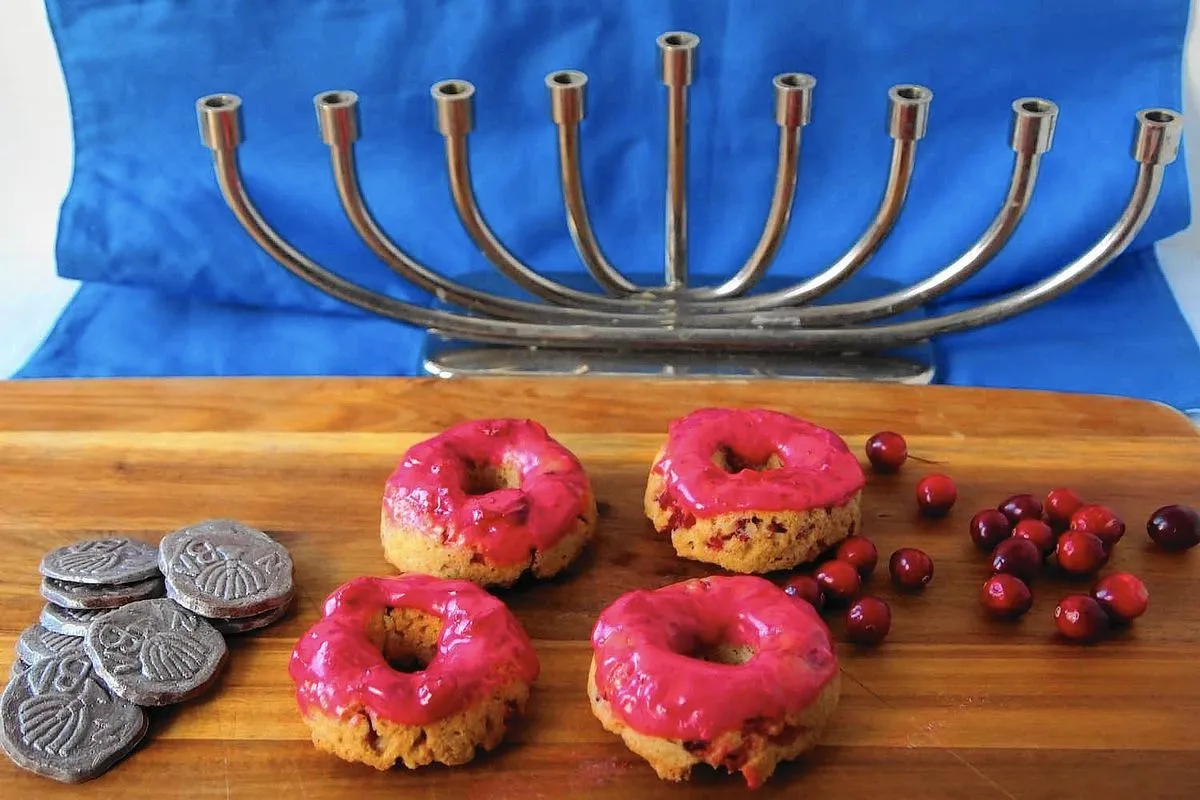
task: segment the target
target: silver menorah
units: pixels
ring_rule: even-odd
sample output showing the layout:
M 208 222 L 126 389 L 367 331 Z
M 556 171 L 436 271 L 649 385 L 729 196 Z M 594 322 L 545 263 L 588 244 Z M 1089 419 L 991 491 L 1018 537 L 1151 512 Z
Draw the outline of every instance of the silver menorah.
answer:
M 251 238 L 292 274 L 334 297 L 375 314 L 428 330 L 433 340 L 425 356 L 426 369 L 437 375 L 509 373 L 751 375 L 855 378 L 920 382 L 932 379 L 931 358 L 922 350 L 932 337 L 999 322 L 1059 296 L 1093 276 L 1126 249 L 1149 217 L 1161 188 L 1164 169 L 1177 158 L 1181 134 L 1181 115 L 1165 108 L 1138 110 L 1131 153 L 1137 168 L 1127 205 L 1111 228 L 1085 252 L 1053 274 L 1018 291 L 962 311 L 929 316 L 924 306 L 976 274 L 1005 246 L 1029 207 L 1041 158 L 1050 148 L 1059 109 L 1049 99 L 1024 97 L 1013 102 L 1010 138 L 1014 159 L 1009 185 L 999 212 L 978 239 L 951 263 L 915 283 L 850 301 L 815 303 L 846 282 L 872 257 L 895 225 L 908 193 L 917 143 L 926 134 L 932 91 L 916 84 L 890 88 L 885 128 L 893 143 L 889 173 L 878 211 L 858 240 L 828 268 L 795 284 L 753 294 L 785 238 L 794 199 L 802 130 L 810 121 L 815 78 L 799 72 L 774 77 L 774 117 L 779 129 L 777 169 L 769 211 L 761 236 L 748 259 L 719 286 L 692 287 L 688 281 L 688 92 L 695 75 L 698 35 L 672 31 L 657 38 L 661 80 L 666 88 L 665 276 L 661 286 L 638 286 L 607 259 L 591 227 L 580 168 L 579 129 L 585 114 L 587 75 L 577 71 L 557 71 L 547 76 L 551 117 L 556 127 L 559 168 L 567 226 L 581 260 L 600 291 L 580 290 L 532 269 L 507 249 L 489 226 L 476 200 L 467 139 L 473 128 L 473 85 L 463 80 L 445 80 L 432 86 L 437 131 L 443 136 L 450 189 L 457 214 L 477 248 L 500 273 L 541 301 L 517 300 L 451 280 L 409 256 L 376 222 L 360 189 L 354 146 L 359 136 L 357 97 L 352 91 L 324 91 L 314 99 L 322 139 L 329 147 L 333 176 L 343 210 L 356 232 L 387 266 L 437 299 L 433 307 L 410 304 L 364 288 L 315 263 L 270 227 L 247 193 L 237 157 L 243 138 L 240 97 L 230 94 L 209 95 L 196 102 L 202 142 L 211 150 L 216 177 L 225 201 Z

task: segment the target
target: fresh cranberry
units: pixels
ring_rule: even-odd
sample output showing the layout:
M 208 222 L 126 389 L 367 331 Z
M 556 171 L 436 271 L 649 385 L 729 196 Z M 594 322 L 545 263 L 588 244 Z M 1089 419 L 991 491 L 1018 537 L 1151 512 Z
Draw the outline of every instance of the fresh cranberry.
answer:
M 1015 576 L 1007 573 L 992 575 L 983 585 L 979 594 L 980 603 L 988 614 L 995 617 L 1010 619 L 1022 616 L 1032 608 L 1032 594 L 1026 583 Z
M 1029 540 L 1038 548 L 1043 557 L 1046 557 L 1056 549 L 1057 537 L 1050 526 L 1040 520 L 1031 520 L 1027 519 L 1018 523 L 1013 532 L 1013 538 Z
M 1041 502 L 1031 494 L 1019 494 L 1010 497 L 997 506 L 998 510 L 1005 514 L 1013 526 L 1026 519 L 1040 519 L 1043 511 Z
M 1027 539 L 1013 537 L 999 542 L 992 555 L 992 569 L 994 573 L 1005 573 L 1014 575 L 1027 583 L 1035 577 L 1043 562 L 1042 553 L 1035 544 Z
M 890 473 L 897 472 L 907 459 L 907 446 L 905 438 L 896 432 L 884 431 L 875 434 L 868 439 L 865 446 L 866 454 L 875 472 Z
M 982 550 L 991 551 L 1002 541 L 1012 536 L 1012 527 L 1007 516 L 995 509 L 986 509 L 975 514 L 970 521 L 969 530 L 972 541 Z
M 948 476 L 935 473 L 922 478 L 916 488 L 916 496 L 919 509 L 924 515 L 932 517 L 940 517 L 946 515 L 957 499 L 957 489 L 953 480 Z
M 1069 639 L 1080 642 L 1094 641 L 1102 636 L 1109 628 L 1109 619 L 1102 607 L 1092 596 L 1081 594 L 1071 594 L 1060 600 L 1054 611 L 1055 625 L 1060 634 Z
M 1084 575 L 1093 574 L 1103 566 L 1108 557 L 1103 542 L 1094 534 L 1083 531 L 1068 531 L 1059 538 L 1056 549 L 1056 559 L 1060 568 L 1069 573 L 1076 575 Z
M 1054 488 L 1047 494 L 1044 505 L 1044 512 L 1046 519 L 1054 529 L 1061 531 L 1069 527 L 1071 517 L 1084 503 L 1080 496 L 1070 489 L 1066 488 Z
M 1150 538 L 1162 548 L 1173 551 L 1180 551 L 1189 549 L 1200 543 L 1200 516 L 1195 509 L 1182 505 L 1173 504 L 1159 508 L 1152 514 L 1147 523 L 1147 532 Z
M 788 595 L 808 602 L 818 612 L 823 611 L 825 604 L 825 597 L 820 585 L 814 577 L 807 575 L 797 575 L 788 579 L 783 585 L 783 589 Z
M 845 625 L 846 636 L 851 642 L 861 645 L 875 645 L 883 641 L 889 632 L 891 623 L 891 611 L 887 603 L 881 599 L 871 596 L 864 596 L 853 602 L 847 610 Z
M 877 566 L 878 554 L 875 545 L 868 539 L 862 536 L 852 535 L 842 541 L 836 549 L 836 559 L 848 563 L 856 569 L 862 578 L 869 576 Z
M 897 586 L 904 589 L 920 589 L 927 585 L 932 579 L 934 570 L 933 562 L 929 555 L 917 548 L 900 548 L 891 555 L 889 562 L 889 570 L 893 583 Z
M 1070 531 L 1085 531 L 1099 537 L 1103 543 L 1109 546 L 1114 545 L 1122 538 L 1125 532 L 1124 522 L 1109 508 L 1102 505 L 1093 504 L 1081 506 L 1072 516 L 1070 522 Z
M 861 579 L 857 570 L 849 563 L 835 559 L 824 563 L 815 571 L 815 577 L 823 592 L 828 602 L 850 600 L 858 594 L 861 588 Z
M 1133 574 L 1125 572 L 1110 574 L 1100 579 L 1092 588 L 1092 595 L 1113 621 L 1127 624 L 1144 614 L 1148 608 L 1149 594 L 1145 584 Z

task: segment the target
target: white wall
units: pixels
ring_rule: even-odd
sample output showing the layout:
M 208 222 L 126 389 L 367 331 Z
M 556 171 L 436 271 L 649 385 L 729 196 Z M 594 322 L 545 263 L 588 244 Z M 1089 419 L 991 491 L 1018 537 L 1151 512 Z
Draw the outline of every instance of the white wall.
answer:
M 41 0 L 0 0 L 0 96 L 6 99 L 6 108 L 19 112 L 6 114 L 0 127 L 0 247 L 0 376 L 10 375 L 38 345 L 74 290 L 74 283 L 57 278 L 54 272 L 54 246 L 58 207 L 69 183 L 72 147 L 66 94 Z M 1200 226 L 1194 226 L 1160 247 L 1163 266 L 1194 332 L 1200 337 Z M 1193 19 L 1186 67 L 1184 115 L 1193 120 L 1200 93 L 1200 39 Z M 1200 124 L 1187 127 L 1188 154 L 1194 201 L 1193 219 L 1200 217 Z M 1193 18 L 1200 2 L 1193 0 Z

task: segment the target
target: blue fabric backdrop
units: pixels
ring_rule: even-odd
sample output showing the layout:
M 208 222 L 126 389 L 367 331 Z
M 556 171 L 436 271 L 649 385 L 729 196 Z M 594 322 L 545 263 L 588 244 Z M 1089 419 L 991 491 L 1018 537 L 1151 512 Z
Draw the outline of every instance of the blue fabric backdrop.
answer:
M 1180 107 L 1180 64 L 1189 0 L 1022 0 L 974 4 L 953 0 L 900 4 L 851 0 L 405 0 L 47 0 L 71 99 L 76 149 L 74 181 L 63 207 L 58 247 L 60 274 L 98 284 L 138 287 L 129 293 L 88 286 L 62 322 L 94 339 L 79 346 L 53 339 L 22 374 L 106 372 L 130 361 L 120 350 L 131 332 L 164 353 L 145 357 L 167 374 L 202 368 L 187 352 L 226 350 L 252 330 L 273 341 L 301 343 L 318 336 L 357 336 L 336 317 L 360 313 L 307 287 L 258 251 L 233 220 L 216 190 L 208 153 L 199 143 L 192 104 L 213 91 L 243 95 L 247 138 L 242 155 L 248 186 L 267 218 L 296 245 L 341 274 L 401 298 L 429 300 L 391 273 L 355 238 L 337 203 L 311 105 L 312 94 L 332 88 L 352 88 L 361 95 L 364 137 L 359 146 L 364 189 L 379 219 L 413 255 L 453 276 L 487 268 L 456 221 L 445 180 L 441 138 L 433 128 L 429 84 L 449 76 L 472 80 L 478 87 L 473 156 L 481 205 L 502 238 L 529 263 L 544 270 L 580 269 L 563 223 L 544 75 L 557 68 L 581 68 L 591 76 L 583 159 L 595 227 L 612 260 L 634 273 L 659 275 L 662 246 L 663 89 L 657 79 L 655 35 L 684 28 L 701 36 L 699 75 L 692 93 L 691 236 L 695 280 L 724 277 L 750 252 L 766 214 L 775 156 L 770 77 L 781 71 L 809 71 L 818 77 L 813 123 L 805 131 L 803 166 L 793 225 L 773 272 L 797 278 L 821 269 L 856 239 L 877 205 L 891 147 L 881 125 L 888 86 L 905 81 L 926 84 L 935 93 L 929 136 L 921 143 L 907 212 L 865 274 L 910 281 L 938 269 L 976 238 L 995 213 L 1005 190 L 1012 157 L 1006 141 L 1013 98 L 1044 94 L 1058 103 L 1063 114 L 1028 217 L 1004 254 L 948 299 L 986 298 L 1039 278 L 1084 250 L 1118 216 L 1133 176 L 1129 145 L 1135 111 L 1148 106 Z M 945 378 L 962 383 L 980 380 L 963 362 L 979 343 L 1016 348 L 1063 334 L 1057 318 L 1100 300 L 1169 325 L 1130 324 L 1130 348 L 1184 353 L 1193 368 L 1182 393 L 1200 395 L 1200 353 L 1182 325 L 1169 293 L 1140 291 L 1162 281 L 1154 264 L 1135 259 L 1107 286 L 1114 299 L 1084 289 L 1017 325 L 945 340 Z M 376 372 L 376 348 L 366 347 L 358 359 L 329 347 L 329 360 L 239 353 L 235 371 Z M 1169 173 L 1159 205 L 1135 247 L 1140 250 L 1186 225 L 1189 211 L 1183 159 Z M 1012 385 L 1045 386 L 1063 377 L 1037 370 L 1009 373 Z M 1128 362 L 1130 395 L 1153 391 L 1136 357 Z M 1099 324 L 1081 359 L 1112 339 Z M 169 352 L 182 333 L 179 313 L 190 321 L 185 352 Z M 1138 293 L 1154 296 L 1153 308 L 1132 308 Z M 387 342 L 409 342 L 409 333 L 390 332 Z M 392 329 L 372 319 L 359 331 Z

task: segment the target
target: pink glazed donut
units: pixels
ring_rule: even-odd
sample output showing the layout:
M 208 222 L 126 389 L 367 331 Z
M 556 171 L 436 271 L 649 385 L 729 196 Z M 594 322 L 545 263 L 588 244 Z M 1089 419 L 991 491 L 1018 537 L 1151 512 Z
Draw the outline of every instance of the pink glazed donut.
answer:
M 557 574 L 578 556 L 594 533 L 598 511 L 589 480 L 579 460 L 535 421 L 515 419 L 487 419 L 462 423 L 410 448 L 386 483 L 382 504 L 381 537 L 386 559 L 399 570 L 469 580 L 488 586 L 509 586 L 527 572 L 541 579 Z
M 318 749 L 384 770 L 401 761 L 411 769 L 437 761 L 451 766 L 472 760 L 478 747 L 489 750 L 501 743 L 510 717 L 523 711 L 531 685 L 539 675 L 539 662 L 526 632 L 503 603 L 475 584 L 419 575 L 384 578 L 359 577 L 343 585 L 326 600 L 322 617 L 295 644 L 289 667 L 300 709 Z
M 753 575 L 692 579 L 655 590 L 637 590 L 621 596 L 599 616 L 592 633 L 593 656 L 587 689 L 593 712 L 607 730 L 621 736 L 628 748 L 645 759 L 664 780 L 686 781 L 694 765 L 702 763 L 742 774 L 751 789 L 768 779 L 780 761 L 793 759 L 812 747 L 837 706 L 840 692 L 838 665 L 831 633 L 810 604 L 789 596 L 771 582 Z
M 861 522 L 860 497 L 866 480 L 862 467 L 843 439 L 831 430 L 777 411 L 704 408 L 671 423 L 667 440 L 652 465 L 644 499 L 645 512 L 657 531 L 670 534 L 673 546 L 680 557 L 716 564 L 733 572 L 760 573 L 792 568 L 809 561 L 857 530 Z

